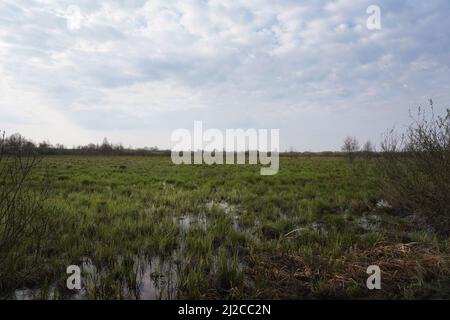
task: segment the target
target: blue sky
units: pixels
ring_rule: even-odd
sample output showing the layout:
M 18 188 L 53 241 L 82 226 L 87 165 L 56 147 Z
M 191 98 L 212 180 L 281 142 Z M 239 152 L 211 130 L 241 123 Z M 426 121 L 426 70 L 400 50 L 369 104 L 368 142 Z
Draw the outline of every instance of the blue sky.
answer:
M 346 135 L 355 135 L 363 142 L 367 139 L 377 142 L 384 131 L 394 126 L 400 129 L 408 122 L 409 109 L 425 104 L 432 97 L 438 111 L 450 106 L 450 2 L 446 0 L 414 1 L 296 1 L 290 0 L 206 1 L 128 0 L 98 1 L 2 0 L 0 5 L 0 128 L 10 133 L 19 132 L 34 140 L 48 140 L 69 145 L 99 142 L 105 137 L 125 145 L 170 147 L 170 133 L 177 128 L 192 129 L 194 120 L 203 120 L 205 128 L 280 128 L 281 149 L 312 150 L 337 150 Z M 382 30 L 367 30 L 367 7 L 373 3 L 381 8 Z M 80 9 L 79 26 L 69 25 L 74 16 L 73 5 Z

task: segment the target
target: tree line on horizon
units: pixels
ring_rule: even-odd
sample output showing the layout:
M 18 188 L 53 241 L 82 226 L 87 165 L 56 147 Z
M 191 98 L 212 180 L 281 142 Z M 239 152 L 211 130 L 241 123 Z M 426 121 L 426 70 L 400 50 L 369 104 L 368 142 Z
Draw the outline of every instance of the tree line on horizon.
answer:
M 107 156 L 111 155 L 154 155 L 165 154 L 171 151 L 167 150 L 159 150 L 158 147 L 151 147 L 137 148 L 125 147 L 120 143 L 116 144 L 109 142 L 107 138 L 104 138 L 101 144 L 90 143 L 86 145 L 81 145 L 69 148 L 62 144 L 53 144 L 48 141 L 44 141 L 36 143 L 17 133 L 7 136 L 3 132 L 3 138 L 4 152 L 6 153 L 15 151 L 19 148 L 29 154 L 44 155 L 103 155 Z
M 136 155 L 140 156 L 149 155 L 170 155 L 171 150 L 165 149 L 160 149 L 157 147 L 145 147 L 141 148 L 125 147 L 120 143 L 111 143 L 106 137 L 101 144 L 95 143 L 90 143 L 86 145 L 81 145 L 72 147 L 68 147 L 62 144 L 53 144 L 48 141 L 44 141 L 36 143 L 20 134 L 21 133 L 15 133 L 8 136 L 3 131 L 3 144 L 5 153 L 11 152 L 19 148 L 27 153 L 32 153 L 38 155 L 83 155 L 87 156 L 94 155 L 114 156 L 121 155 Z M 377 152 L 375 147 L 369 140 L 360 149 L 358 140 L 354 137 L 346 137 L 344 144 L 340 151 L 320 151 L 316 152 L 310 151 L 296 151 L 292 150 L 280 152 L 280 155 L 289 157 L 300 156 L 347 156 L 352 159 L 358 155 L 373 155 Z

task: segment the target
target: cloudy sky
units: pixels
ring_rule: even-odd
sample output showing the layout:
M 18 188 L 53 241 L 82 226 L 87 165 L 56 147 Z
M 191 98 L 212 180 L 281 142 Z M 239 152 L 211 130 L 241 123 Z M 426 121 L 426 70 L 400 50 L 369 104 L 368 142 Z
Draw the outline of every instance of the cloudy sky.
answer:
M 139 147 L 150 146 L 170 147 L 170 133 L 177 128 L 193 129 L 193 120 L 203 120 L 205 128 L 280 128 L 281 149 L 312 150 L 338 150 L 345 135 L 378 141 L 382 132 L 394 126 L 401 128 L 408 120 L 408 110 L 433 99 L 439 111 L 450 106 L 450 4 L 449 0 L 411 1 L 367 1 L 221 0 L 113 0 L 103 1 L 81 0 L 0 0 L 0 129 L 10 133 L 19 132 L 36 141 L 47 139 L 70 146 L 100 141 L 106 136 L 111 141 Z M 369 30 L 366 25 L 368 6 L 373 4 L 381 8 L 381 30 Z

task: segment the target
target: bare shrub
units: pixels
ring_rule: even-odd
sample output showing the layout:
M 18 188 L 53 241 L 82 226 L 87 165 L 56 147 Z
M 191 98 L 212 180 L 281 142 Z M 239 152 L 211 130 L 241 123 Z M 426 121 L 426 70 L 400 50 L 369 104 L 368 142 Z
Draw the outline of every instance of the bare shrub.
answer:
M 49 217 L 44 208 L 44 203 L 47 196 L 47 183 L 36 178 L 33 174 L 40 163 L 39 159 L 25 139 L 18 135 L 13 135 L 7 139 L 3 133 L 0 138 L 0 290 L 11 285 L 23 280 L 31 271 L 25 266 L 31 266 L 40 254 L 43 237 L 47 231 L 47 226 Z
M 449 108 L 443 116 L 435 116 L 432 100 L 430 100 L 430 111 L 419 108 L 417 114 L 412 116 L 412 122 L 401 136 L 393 130 L 389 131 L 384 137 L 381 147 L 381 158 L 377 161 L 380 180 L 380 185 L 383 195 L 392 207 L 404 212 L 423 216 L 438 233 L 448 235 L 450 231 L 450 112 Z

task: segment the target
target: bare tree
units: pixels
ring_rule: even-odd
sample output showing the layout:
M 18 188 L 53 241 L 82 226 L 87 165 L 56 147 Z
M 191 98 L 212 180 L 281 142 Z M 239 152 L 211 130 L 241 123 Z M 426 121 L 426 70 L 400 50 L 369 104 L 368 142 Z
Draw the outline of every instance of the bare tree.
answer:
M 356 155 L 356 154 L 359 150 L 360 149 L 358 140 L 354 137 L 351 137 L 349 136 L 345 138 L 343 145 L 341 148 L 342 151 L 346 153 L 351 163 L 353 161 Z

